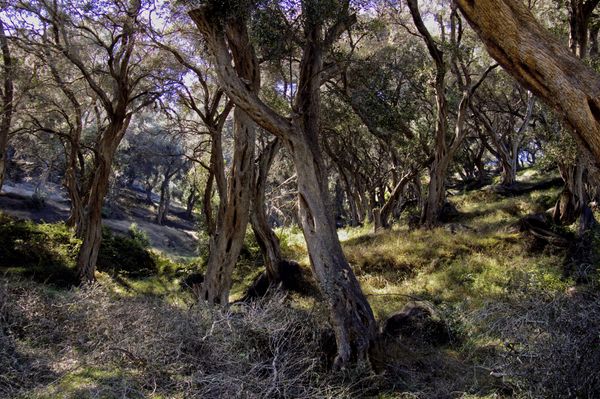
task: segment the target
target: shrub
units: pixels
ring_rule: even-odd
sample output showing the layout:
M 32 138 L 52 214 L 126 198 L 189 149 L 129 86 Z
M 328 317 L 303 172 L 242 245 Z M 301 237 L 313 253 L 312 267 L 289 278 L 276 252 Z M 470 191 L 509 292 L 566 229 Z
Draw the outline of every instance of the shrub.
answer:
M 150 245 L 150 240 L 148 234 L 143 230 L 135 223 L 132 223 L 129 228 L 128 232 L 131 238 L 138 242 L 143 248 L 148 248 Z
M 138 237 L 134 238 L 120 235 L 115 235 L 108 228 L 103 228 L 102 233 L 102 242 L 98 257 L 97 267 L 99 271 L 105 271 L 111 273 L 124 273 L 132 277 L 144 277 L 156 274 L 158 270 L 157 262 L 145 245 Z
M 41 282 L 47 282 L 59 286 L 68 286 L 77 282 L 77 277 L 75 271 L 75 261 L 80 243 L 64 224 L 36 224 L 30 221 L 19 220 L 0 214 L 0 270 L 21 274 Z

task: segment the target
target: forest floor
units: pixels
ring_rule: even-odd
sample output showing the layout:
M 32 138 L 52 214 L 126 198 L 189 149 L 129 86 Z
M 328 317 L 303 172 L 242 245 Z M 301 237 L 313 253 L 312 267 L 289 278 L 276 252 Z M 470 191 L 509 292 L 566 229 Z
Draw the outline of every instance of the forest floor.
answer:
M 519 230 L 519 220 L 526 215 L 547 211 L 557 197 L 561 187 L 535 185 L 549 178 L 529 170 L 519 176 L 526 189 L 517 196 L 505 196 L 489 187 L 450 196 L 460 213 L 452 222 L 431 231 L 407 229 L 404 217 L 391 230 L 373 233 L 371 226 L 338 230 L 345 252 L 380 323 L 412 303 L 425 304 L 444 325 L 449 339 L 434 343 L 406 330 L 399 336 L 383 336 L 372 346 L 370 367 L 361 366 L 335 373 L 327 370 L 331 346 L 325 307 L 318 297 L 278 293 L 270 298 L 249 304 L 236 304 L 225 311 L 197 305 L 189 292 L 180 290 L 181 272 L 141 278 L 119 278 L 107 273 L 99 273 L 100 285 L 91 290 L 59 289 L 47 284 L 35 283 L 7 272 L 0 279 L 0 398 L 171 398 L 274 397 L 307 398 L 371 397 L 380 398 L 476 398 L 600 397 L 600 281 L 594 271 L 599 261 L 595 258 L 574 273 L 570 260 L 571 250 L 547 245 Z M 260 256 L 250 233 L 236 275 L 233 299 L 237 299 L 261 269 Z M 308 257 L 299 229 L 278 230 L 285 255 L 308 269 Z M 187 270 L 203 263 L 201 258 L 180 267 Z M 593 242 L 598 246 L 599 234 L 594 231 Z M 567 235 L 575 226 L 560 231 Z
M 120 234 L 127 234 L 133 223 L 147 234 L 153 248 L 173 257 L 193 257 L 197 255 L 197 245 L 198 237 L 196 224 L 184 217 L 185 210 L 178 202 L 172 201 L 167 222 L 162 226 L 155 223 L 157 205 L 159 198 L 153 193 L 153 204 L 147 204 L 145 193 L 131 189 L 122 189 L 116 202 L 103 219 L 103 224 L 114 232 Z M 32 198 L 35 192 L 35 185 L 27 182 L 19 183 L 6 182 L 0 194 L 0 208 L 3 212 L 16 218 L 32 220 L 36 222 L 44 221 L 50 223 L 65 221 L 69 215 L 69 200 L 64 188 L 57 184 L 47 183 L 45 187 L 44 204 L 40 206 L 36 204 Z

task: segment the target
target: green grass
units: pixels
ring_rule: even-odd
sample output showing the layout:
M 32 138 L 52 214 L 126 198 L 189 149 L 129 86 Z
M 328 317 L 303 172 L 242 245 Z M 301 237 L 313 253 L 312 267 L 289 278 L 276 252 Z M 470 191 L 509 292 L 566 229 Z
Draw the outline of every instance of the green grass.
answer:
M 539 198 L 555 197 L 557 191 L 552 189 L 541 192 L 533 192 L 520 197 L 504 198 L 492 192 L 479 191 L 452 197 L 451 201 L 457 205 L 461 215 L 455 222 L 460 230 L 454 233 L 447 228 L 408 231 L 405 227 L 396 227 L 392 230 L 374 234 L 369 232 L 370 226 L 355 232 L 344 230 L 340 232 L 344 250 L 360 281 L 377 315 L 383 317 L 399 309 L 412 298 L 422 298 L 447 305 L 462 306 L 467 302 L 472 309 L 486 301 L 500 298 L 510 294 L 511 285 L 526 275 L 535 280 L 541 290 L 562 291 L 574 283 L 562 277 L 562 253 L 545 252 L 532 254 L 528 246 L 528 241 L 513 226 L 522 216 L 540 210 Z
M 516 228 L 517 221 L 527 214 L 544 212 L 552 205 L 559 192 L 557 187 L 505 198 L 491 190 L 480 190 L 449 197 L 461 214 L 452 224 L 432 230 L 410 230 L 401 222 L 388 231 L 373 233 L 372 226 L 340 229 L 338 233 L 345 253 L 379 321 L 400 310 L 410 301 L 423 299 L 431 302 L 447 322 L 456 340 L 451 346 L 428 352 L 419 347 L 398 350 L 397 357 L 409 359 L 406 367 L 425 367 L 424 373 L 442 373 L 446 381 L 463 378 L 467 382 L 475 367 L 490 367 L 513 354 L 507 344 L 511 340 L 531 340 L 532 346 L 539 337 L 550 336 L 541 327 L 553 330 L 551 313 L 536 314 L 537 310 L 568 299 L 578 288 L 572 278 L 564 278 L 563 269 L 565 251 L 550 247 L 533 252 L 530 239 Z M 177 309 L 187 309 L 194 300 L 189 293 L 182 292 L 180 282 L 188 272 L 203 272 L 206 251 L 199 251 L 205 255 L 182 262 L 174 261 L 155 253 L 156 273 L 142 277 L 121 273 L 99 273 L 99 280 L 116 298 L 150 296 L 162 298 Z M 127 368 L 90 365 L 69 372 L 41 392 L 39 397 L 86 397 L 86 392 L 99 392 L 99 387 L 117 386 L 121 382 L 137 378 Z M 73 268 L 72 255 L 78 244 L 65 226 L 36 224 L 26 222 L 21 228 L 35 233 L 39 243 L 49 240 L 47 249 L 58 262 Z M 234 274 L 231 300 L 239 299 L 262 270 L 262 258 L 250 231 Z M 297 228 L 277 229 L 285 257 L 309 267 L 308 256 L 301 231 Z M 326 316 L 324 304 L 315 299 L 292 294 L 288 297 L 296 310 Z M 465 390 L 465 397 L 473 398 L 504 397 L 492 388 L 473 385 L 473 392 Z M 515 392 L 526 394 L 531 387 L 523 378 L 514 376 L 505 380 L 515 386 Z M 537 329 L 528 330 L 530 313 L 545 323 Z M 533 171 L 528 171 L 519 177 L 532 183 L 542 178 Z M 17 272 L 27 270 L 25 265 L 2 269 Z M 379 397 L 403 397 L 394 392 Z M 595 241 L 600 243 L 600 235 L 596 233 Z

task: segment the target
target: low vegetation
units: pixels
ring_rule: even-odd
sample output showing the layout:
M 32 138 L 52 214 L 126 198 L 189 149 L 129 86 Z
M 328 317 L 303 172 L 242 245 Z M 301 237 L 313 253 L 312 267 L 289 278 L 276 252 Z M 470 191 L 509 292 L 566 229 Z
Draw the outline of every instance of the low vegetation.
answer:
M 548 245 L 534 253 L 531 249 L 532 238 L 515 227 L 520 217 L 544 207 L 543 199 L 557 192 L 552 188 L 509 198 L 483 190 L 454 196 L 460 215 L 445 227 L 432 230 L 408 230 L 403 220 L 391 230 L 373 234 L 370 226 L 339 230 L 345 252 L 381 325 L 409 303 L 427 304 L 448 330 L 449 341 L 431 342 L 406 332 L 396 336 L 381 334 L 371 351 L 371 367 L 360 366 L 337 373 L 328 372 L 335 350 L 325 307 L 318 297 L 281 293 L 255 302 L 234 304 L 228 309 L 214 309 L 197 303 L 190 292 L 181 288 L 182 278 L 203 263 L 177 264 L 147 249 L 139 231 L 126 239 L 108 234 L 104 242 L 144 249 L 139 270 L 132 270 L 129 258 L 100 274 L 100 284 L 90 290 L 50 288 L 56 281 L 58 265 L 72 271 L 77 242 L 63 225 L 25 223 L 3 216 L 0 234 L 15 234 L 12 241 L 3 240 L 3 275 L 0 287 L 0 370 L 0 396 L 24 398 L 150 397 L 157 398 L 194 397 L 470 397 L 592 397 L 600 391 L 600 375 L 594 365 L 599 363 L 600 297 L 596 275 L 584 286 L 564 273 L 566 250 Z M 261 256 L 250 234 L 237 270 L 233 294 L 239 298 L 261 270 Z M 286 256 L 308 266 L 300 232 L 288 229 L 279 232 Z M 27 241 L 28 251 L 19 246 L 8 247 L 24 237 L 44 237 Z M 46 257 L 26 258 L 21 255 L 34 251 Z M 144 264 L 147 257 L 156 261 L 151 271 Z M 30 275 L 46 284 L 32 284 L 26 279 Z M 41 280 L 40 270 L 52 270 Z M 135 256 L 130 247 L 119 249 Z

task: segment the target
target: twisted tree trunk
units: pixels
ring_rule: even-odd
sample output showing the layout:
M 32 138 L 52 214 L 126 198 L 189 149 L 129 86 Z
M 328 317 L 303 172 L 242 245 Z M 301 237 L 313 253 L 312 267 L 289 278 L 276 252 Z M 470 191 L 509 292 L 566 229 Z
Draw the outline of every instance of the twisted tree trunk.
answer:
M 281 146 L 281 141 L 276 138 L 268 144 L 259 156 L 255 173 L 252 200 L 252 206 L 250 214 L 251 223 L 257 242 L 261 250 L 265 264 L 266 274 L 270 284 L 277 284 L 280 280 L 280 264 L 282 260 L 282 256 L 278 238 L 270 226 L 265 206 L 266 202 L 265 193 L 267 181 L 268 173 L 275 157 Z
M 454 0 L 463 14 L 485 44 L 491 56 L 497 60 L 508 73 L 548 104 L 564 115 L 569 125 L 573 128 L 571 132 L 579 144 L 582 150 L 591 154 L 596 165 L 600 165 L 600 75 L 587 66 L 566 48 L 537 22 L 524 3 L 519 1 L 507 0 Z
M 0 48 L 2 52 L 3 64 L 3 76 L 2 105 L 0 116 L 0 192 L 4 182 L 7 165 L 7 155 L 9 134 L 12 120 L 14 88 L 13 81 L 13 62 L 7 38 L 2 21 L 0 19 Z
M 97 153 L 96 164 L 91 173 L 90 182 L 90 190 L 84 212 L 83 225 L 81 236 L 82 242 L 77 259 L 77 269 L 80 280 L 84 283 L 90 283 L 95 281 L 96 264 L 102 238 L 102 209 L 105 197 L 108 191 L 112 165 L 117 148 L 129 124 L 131 117 L 123 115 L 122 118 L 116 118 L 108 127 L 97 146 Z
M 214 234 L 210 237 L 209 246 L 209 256 L 204 280 L 200 296 L 210 304 L 228 304 L 233 271 L 244 241 L 249 215 L 254 167 L 253 169 L 256 124 L 252 118 L 246 113 L 242 107 L 236 106 L 234 112 L 234 152 L 226 196 L 221 196 L 221 204 Z M 238 75 L 249 82 L 253 92 L 258 92 L 260 85 L 260 76 L 258 70 L 258 62 L 252 48 L 249 44 L 249 38 L 245 29 L 240 29 L 239 24 L 233 23 L 229 25 L 226 33 L 235 64 L 235 70 Z M 216 155 L 222 157 L 221 153 Z
M 403 175 L 394 188 L 388 199 L 382 207 L 374 209 L 374 230 L 376 231 L 380 229 L 386 229 L 390 227 L 389 218 L 393 211 L 396 207 L 403 193 L 404 189 L 417 173 L 415 170 Z
M 308 249 L 313 271 L 329 309 L 336 337 L 338 355 L 333 366 L 344 367 L 352 357 L 363 358 L 367 355 L 367 349 L 376 332 L 374 316 L 344 255 L 338 239 L 330 207 L 318 137 L 320 120 L 320 88 L 323 65 L 322 48 L 336 39 L 347 20 L 335 25 L 323 38 L 323 27 L 318 16 L 312 15 L 304 21 L 305 41 L 300 69 L 300 76 L 295 105 L 298 116 L 294 118 L 285 118 L 263 103 L 257 95 L 240 77 L 234 69 L 222 26 L 209 6 L 189 12 L 192 18 L 205 38 L 214 59 L 216 70 L 223 88 L 231 99 L 265 129 L 281 138 L 292 155 L 298 176 L 298 195 L 299 217 Z M 245 21 L 237 20 L 238 28 L 246 30 Z
M 186 210 L 185 214 L 187 219 L 189 220 L 193 220 L 193 212 L 197 202 L 199 198 L 198 193 L 198 192 L 195 186 L 193 186 L 186 200 Z

